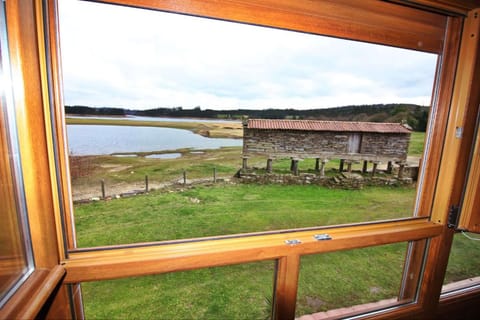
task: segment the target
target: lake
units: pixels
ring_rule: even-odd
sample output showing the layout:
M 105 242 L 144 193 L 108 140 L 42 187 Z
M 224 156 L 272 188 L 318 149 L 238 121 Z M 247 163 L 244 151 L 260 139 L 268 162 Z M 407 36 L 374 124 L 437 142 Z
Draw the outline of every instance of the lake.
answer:
M 67 125 L 67 131 L 69 150 L 70 155 L 102 155 L 116 153 L 139 152 L 146 152 L 172 150 L 184 148 L 203 149 L 213 149 L 228 146 L 242 146 L 242 139 L 212 138 L 204 137 L 187 130 L 157 127 L 121 126 L 87 125 Z

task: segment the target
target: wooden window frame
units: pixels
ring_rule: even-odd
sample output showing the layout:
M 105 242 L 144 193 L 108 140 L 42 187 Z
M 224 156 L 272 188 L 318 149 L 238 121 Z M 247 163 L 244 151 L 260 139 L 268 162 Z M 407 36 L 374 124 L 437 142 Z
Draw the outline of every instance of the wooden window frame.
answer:
M 56 0 L 40 1 L 31 0 L 21 2 L 7 1 L 7 10 L 13 74 L 21 89 L 15 92 L 20 144 L 33 248 L 38 271 L 46 270 L 57 285 L 66 269 L 67 275 L 62 283 L 74 285 L 81 282 L 168 272 L 273 259 L 278 260 L 274 314 L 275 319 L 294 319 L 300 257 L 304 255 L 381 245 L 389 243 L 429 239 L 428 252 L 424 259 L 416 259 L 405 274 L 424 268 L 414 304 L 401 306 L 368 316 L 372 319 L 434 314 L 439 304 L 440 294 L 454 232 L 446 226 L 449 206 L 460 202 L 474 135 L 474 120 L 478 110 L 478 95 L 471 77 L 480 72 L 475 60 L 479 45 L 468 45 L 468 25 L 480 6 L 478 1 L 465 1 L 458 5 L 453 1 L 399 1 L 402 5 L 376 1 L 327 0 L 323 1 L 296 0 L 226 0 L 221 2 L 213 0 L 127 0 L 107 1 L 113 3 L 288 29 L 396 46 L 440 54 L 433 104 L 433 119 L 429 122 L 430 138 L 423 169 L 422 201 L 416 210 L 418 218 L 343 226 L 318 228 L 332 236 L 332 240 L 319 243 L 311 237 L 319 230 L 304 230 L 278 234 L 250 235 L 234 238 L 167 244 L 157 243 L 94 249 L 90 251 L 74 252 L 75 242 L 65 137 Z M 75 316 L 71 309 L 78 310 L 77 317 L 82 318 L 81 307 L 69 304 L 67 287 L 62 286 L 47 314 L 52 317 Z M 290 238 L 300 239 L 303 243 L 288 247 L 283 241 Z M 425 246 L 412 247 L 411 254 L 417 258 Z M 12 300 L 18 304 L 27 301 L 19 292 Z M 78 302 L 81 297 L 78 290 L 73 293 L 73 302 Z M 458 127 L 463 128 L 463 135 L 460 139 L 456 135 Z M 27 292 L 35 292 L 35 285 L 26 285 Z M 473 290 L 467 297 L 480 295 L 480 290 Z M 448 163 L 457 163 L 454 168 Z M 472 76 L 466 76 L 473 69 Z
M 0 202 L 3 210 L 7 215 L 2 218 L 1 226 L 2 240 L 2 249 L 5 245 L 3 238 L 7 234 L 11 242 L 7 243 L 8 251 L 2 250 L 1 265 L 0 269 L 4 272 L 11 275 L 3 285 L 8 284 L 3 290 L 0 302 L 0 307 L 8 300 L 11 294 L 15 292 L 34 271 L 34 264 L 30 236 L 27 226 L 27 213 L 23 195 L 24 195 L 23 183 L 18 148 L 18 141 L 16 133 L 15 112 L 13 104 L 11 88 L 4 84 L 12 82 L 10 77 L 8 49 L 8 40 L 6 32 L 6 22 L 5 3 L 0 4 L 1 27 L 0 44 L 1 55 L 2 80 L 3 90 L 0 105 L 0 149 L 0 173 L 1 179 Z
M 395 18 L 386 18 L 386 14 L 391 12 L 388 4 L 372 2 L 364 7 L 360 5 L 353 6 L 349 1 L 328 1 L 312 3 L 307 1 L 282 2 L 266 0 L 252 2 L 244 1 L 225 1 L 220 5 L 215 1 L 190 1 L 186 7 L 180 2 L 154 2 L 138 0 L 119 0 L 110 2 L 172 12 L 269 26 L 389 45 L 440 54 L 441 63 L 437 75 L 433 106 L 433 117 L 430 121 L 430 146 L 444 145 L 444 149 L 427 147 L 423 180 L 425 185 L 438 187 L 420 189 L 423 199 L 415 214 L 431 219 L 416 220 L 412 233 L 406 233 L 405 238 L 392 236 L 396 230 L 401 230 L 401 223 L 365 224 L 365 233 L 357 238 L 356 227 L 324 228 L 325 232 L 333 235 L 333 240 L 321 245 L 311 239 L 314 231 L 293 231 L 289 234 L 275 235 L 261 235 L 242 238 L 162 245 L 152 244 L 148 247 L 124 248 L 86 252 L 71 252 L 65 265 L 71 278 L 67 276 L 66 281 L 73 283 L 88 281 L 167 272 L 272 259 L 279 260 L 277 273 L 274 312 L 275 317 L 290 318 L 294 316 L 298 275 L 301 255 L 306 254 L 328 252 L 331 246 L 333 251 L 397 242 L 431 238 L 430 250 L 426 260 L 426 271 L 421 283 L 417 306 L 428 309 L 429 305 L 425 295 L 434 293 L 430 271 L 433 254 L 442 254 L 434 249 L 448 230 L 444 230 L 446 214 L 453 198 L 438 196 L 448 194 L 447 188 L 455 183 L 456 175 L 442 163 L 459 160 L 461 143 L 452 138 L 452 121 L 456 122 L 454 127 L 465 126 L 457 120 L 468 115 L 468 108 L 462 104 L 460 92 L 465 92 L 464 86 L 469 84 L 465 77 L 454 78 L 454 69 L 468 70 L 470 61 L 458 66 L 463 18 L 433 14 L 416 10 L 414 16 L 408 7 L 397 7 Z M 418 253 L 424 250 L 424 244 L 411 250 L 416 257 L 406 274 L 419 270 L 423 262 Z M 301 246 L 286 247 L 284 242 L 288 237 L 302 240 Z M 419 237 L 433 221 L 436 225 L 436 233 L 423 237 Z M 142 262 L 142 271 L 130 272 L 128 266 Z M 337 239 L 337 233 L 340 229 L 345 238 Z M 384 233 L 384 240 L 378 233 L 377 227 Z M 466 163 L 460 170 L 466 172 Z M 406 17 L 415 21 L 404 22 Z M 349 244 L 344 247 L 340 244 L 345 242 Z
M 477 127 L 468 129 L 476 131 L 474 135 L 474 142 L 473 150 L 469 159 L 469 172 L 466 183 L 465 192 L 461 208 L 460 217 L 457 228 L 461 230 L 467 230 L 473 232 L 480 233 L 480 216 L 479 212 L 480 204 L 480 197 L 478 197 L 480 191 L 480 114 L 477 114 Z M 474 84 L 480 82 L 480 72 L 477 71 L 480 69 L 480 56 L 478 40 L 480 36 L 480 13 L 478 9 L 469 14 L 469 20 L 465 23 L 463 43 L 471 49 L 464 52 L 465 57 L 460 57 L 461 61 L 468 61 L 471 65 L 463 75 L 465 82 Z M 458 99 L 462 99 L 461 103 L 478 105 L 480 102 L 480 90 L 474 91 L 466 92 Z
M 61 285 L 66 269 L 59 262 L 65 258 L 62 237 L 62 225 L 60 221 L 60 207 L 57 202 L 56 178 L 53 170 L 55 163 L 52 156 L 54 152 L 49 133 L 50 124 L 47 119 L 49 104 L 43 99 L 48 96 L 47 91 L 46 66 L 43 43 L 40 39 L 45 39 L 42 21 L 42 6 L 34 2 L 5 1 L 7 32 L 10 69 L 12 81 L 8 89 L 12 91 L 14 108 L 16 113 L 16 124 L 18 131 L 18 141 L 28 219 L 28 225 L 24 226 L 29 229 L 35 266 L 32 273 L 0 310 L 0 319 L 17 318 L 32 318 L 36 317 L 67 318 L 71 317 L 67 291 Z

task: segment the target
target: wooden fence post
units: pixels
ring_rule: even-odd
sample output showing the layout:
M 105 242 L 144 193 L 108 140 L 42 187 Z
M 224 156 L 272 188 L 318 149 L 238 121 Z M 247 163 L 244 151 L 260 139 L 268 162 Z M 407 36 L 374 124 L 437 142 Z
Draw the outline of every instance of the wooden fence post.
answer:
M 243 156 L 242 159 L 242 169 L 245 169 L 245 171 L 248 167 L 248 162 L 247 164 L 248 158 L 248 157 Z
M 269 157 L 267 160 L 267 164 L 266 171 L 267 173 L 271 173 L 272 171 L 272 165 L 273 159 Z
M 148 193 L 149 191 L 149 184 L 148 175 L 146 175 L 145 178 L 145 192 Z
M 185 169 L 183 172 L 183 184 L 186 185 L 187 181 L 187 173 Z
M 403 179 L 404 175 L 405 163 L 403 162 L 399 164 L 398 177 L 398 179 Z
M 345 160 L 344 159 L 340 159 L 339 171 L 340 173 L 343 172 L 344 168 L 344 164 Z
M 101 181 L 101 185 L 102 199 L 105 199 L 105 182 L 103 178 Z
M 378 161 L 374 161 L 373 164 L 372 173 L 371 171 L 371 176 L 374 177 L 376 173 L 377 169 L 377 167 L 379 163 Z
M 216 183 L 216 167 L 214 167 L 213 170 L 213 182 Z
M 362 173 L 366 173 L 368 168 L 368 161 L 364 160 L 363 163 Z
M 327 159 L 323 159 L 321 162 L 320 172 L 320 176 L 324 177 L 325 175 L 325 166 L 328 161 Z
M 295 176 L 298 176 L 299 174 L 299 170 L 298 166 L 299 160 L 297 159 L 293 160 L 292 161 L 292 171 Z
M 387 166 L 387 173 L 390 174 L 391 174 L 393 170 L 393 166 L 392 161 L 388 161 Z
M 347 163 L 347 172 L 350 173 L 352 172 L 352 161 L 350 160 L 345 162 Z

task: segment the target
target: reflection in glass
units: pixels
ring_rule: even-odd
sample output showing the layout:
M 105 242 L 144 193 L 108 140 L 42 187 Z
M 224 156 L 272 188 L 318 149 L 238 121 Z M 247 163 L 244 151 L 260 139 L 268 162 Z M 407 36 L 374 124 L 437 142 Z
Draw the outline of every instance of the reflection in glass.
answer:
M 349 308 L 342 310 L 345 314 L 366 312 L 391 306 L 399 303 L 398 298 L 402 280 L 402 275 L 405 261 L 406 243 L 399 243 L 382 246 L 316 255 L 302 257 L 297 298 L 296 316 L 325 312 L 332 309 Z
M 0 306 L 17 282 L 29 271 L 29 263 L 26 252 L 24 236 L 22 232 L 22 225 L 19 219 L 16 202 L 15 186 L 11 176 L 10 165 L 7 158 L 9 154 L 5 147 L 5 140 L 1 138 L 0 145 L 0 222 Z M 2 122 L 1 129 L 4 129 Z M 2 134 L 2 138 L 6 137 Z
M 464 288 L 473 285 L 478 285 L 480 282 L 480 255 L 478 235 L 474 234 L 468 234 L 457 233 L 454 237 L 444 281 L 444 286 L 442 290 L 444 293 L 458 289 Z

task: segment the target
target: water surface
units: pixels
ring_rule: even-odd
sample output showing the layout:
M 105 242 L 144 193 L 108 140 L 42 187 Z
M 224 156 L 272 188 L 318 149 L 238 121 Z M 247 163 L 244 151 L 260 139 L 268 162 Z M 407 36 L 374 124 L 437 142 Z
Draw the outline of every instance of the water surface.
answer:
M 139 152 L 146 152 L 172 150 L 184 148 L 203 149 L 213 149 L 228 146 L 242 146 L 242 139 L 214 138 L 207 138 L 187 130 L 170 128 L 157 127 L 94 125 L 67 125 L 67 132 L 69 149 L 70 155 L 102 155 L 116 153 Z

